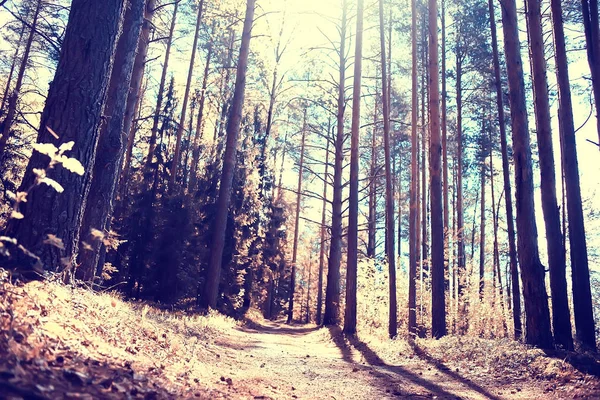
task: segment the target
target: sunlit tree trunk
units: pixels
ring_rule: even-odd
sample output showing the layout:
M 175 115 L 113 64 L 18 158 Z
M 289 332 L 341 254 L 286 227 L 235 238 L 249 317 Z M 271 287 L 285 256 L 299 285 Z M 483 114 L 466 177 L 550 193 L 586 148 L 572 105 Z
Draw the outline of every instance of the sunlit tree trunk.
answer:
M 385 42 L 383 4 L 383 0 L 379 0 L 379 7 L 380 31 L 381 57 L 382 79 L 382 87 L 383 93 L 382 97 L 383 109 L 384 135 L 385 178 L 386 184 L 385 192 L 386 222 L 386 253 L 389 271 L 389 317 L 388 332 L 391 339 L 397 335 L 397 310 L 396 287 L 396 275 L 394 243 L 395 241 L 394 216 L 394 202 L 392 188 L 391 163 L 390 140 L 390 118 L 388 90 L 387 79 L 388 81 Z
M 325 309 L 323 325 L 337 325 L 339 316 L 340 288 L 340 276 L 342 228 L 342 187 L 344 131 L 345 97 L 345 81 L 346 57 L 345 50 L 346 44 L 348 1 L 343 0 L 342 7 L 342 15 L 340 31 L 339 70 L 337 113 L 337 127 L 335 141 L 332 216 L 330 247 L 326 292 Z
M 293 247 L 291 267 L 289 305 L 287 320 L 288 325 L 293 319 L 293 313 L 295 289 L 297 265 L 298 242 L 299 238 L 299 231 L 300 213 L 302 198 L 302 189 L 306 139 L 307 129 L 307 109 L 305 105 L 304 112 L 301 143 L 298 180 L 296 195 L 295 216 L 294 230 Z
M 494 71 L 494 78 L 496 90 L 496 95 L 498 115 L 498 123 L 499 127 L 503 170 L 503 183 L 505 195 L 505 199 L 509 252 L 510 274 L 512 282 L 513 318 L 514 336 L 517 340 L 522 336 L 521 315 L 521 306 L 517 260 L 514 223 L 512 199 L 512 189 L 510 183 L 510 169 L 508 157 L 508 150 L 502 89 L 500 66 L 498 51 L 497 33 L 494 8 L 492 0 L 488 0 L 490 18 Z M 510 290 L 508 294 L 510 297 Z
M 417 203 L 418 191 L 417 185 L 418 177 L 417 145 L 418 141 L 417 132 L 418 116 L 417 112 L 418 108 L 418 89 L 417 66 L 417 46 L 416 41 L 417 19 L 416 0 L 411 0 L 411 37 L 412 63 L 411 80 L 412 84 L 411 95 L 412 99 L 411 120 L 411 181 L 410 196 L 409 219 L 409 281 L 408 304 L 408 330 L 411 335 L 416 335 L 416 281 L 418 253 L 417 236 L 418 225 L 417 221 L 418 207 Z
M 537 228 L 535 220 L 535 214 L 533 184 L 533 174 L 530 142 L 522 65 L 516 4 L 514 0 L 505 0 L 502 9 L 505 51 L 509 85 L 509 96 L 511 111 L 513 146 L 513 152 L 515 167 L 518 254 L 523 284 L 523 293 L 526 315 L 526 343 L 532 345 L 543 348 L 549 348 L 553 345 L 547 294 L 544 281 L 545 271 L 540 261 L 537 240 Z
M 378 154 L 377 149 L 377 121 L 379 116 L 378 113 L 378 97 L 376 96 L 374 108 L 372 136 L 371 141 L 371 154 L 369 180 L 369 202 L 368 225 L 367 257 L 373 259 L 376 255 L 376 243 L 377 221 L 377 181 L 376 177 L 377 173 L 377 158 Z M 376 93 L 379 88 L 376 83 Z
M 583 215 L 573 114 L 571 95 L 568 71 L 568 64 L 562 15 L 562 9 L 560 0 L 551 0 L 551 5 L 554 34 L 556 61 L 556 67 L 559 96 L 559 114 L 560 132 L 562 139 L 562 157 L 565 175 L 568 218 L 568 224 L 573 287 L 573 298 L 576 332 L 576 340 L 585 347 L 592 350 L 596 350 L 595 329 L 591 292 L 587 248 Z M 596 26 L 598 21 L 596 15 Z
M 486 192 L 485 188 L 486 182 L 485 176 L 486 172 L 485 160 L 482 160 L 480 175 L 481 182 L 480 185 L 481 194 L 480 211 L 480 226 L 479 249 L 480 253 L 479 266 L 479 297 L 481 301 L 483 298 L 485 286 L 485 281 L 484 277 L 485 273 L 485 222 L 486 224 L 485 215 L 485 209 L 486 201 L 485 196 Z
M 247 4 L 237 70 L 235 89 L 227 127 L 227 138 L 222 170 L 213 231 L 213 237 L 210 254 L 206 284 L 200 300 L 200 305 L 204 307 L 216 308 L 217 302 L 222 265 L 223 249 L 224 249 L 227 220 L 232 189 L 238 142 L 244 99 L 252 27 L 254 19 L 255 5 L 256 0 L 247 0 Z
M 316 321 L 317 325 L 322 323 L 323 282 L 325 257 L 326 241 L 326 235 L 327 229 L 326 225 L 327 211 L 327 203 L 328 205 L 327 197 L 328 175 L 329 165 L 330 141 L 327 137 L 327 142 L 324 177 L 323 188 L 322 216 L 321 220 L 320 239 L 319 270 L 317 290 L 317 300 Z M 330 132 L 330 127 L 328 127 L 328 132 Z
M 449 276 L 450 256 L 449 243 L 450 239 L 449 222 L 449 200 L 448 161 L 447 128 L 447 88 L 446 81 L 447 77 L 446 66 L 446 34 L 445 11 L 445 0 L 441 0 L 441 28 L 442 42 L 441 47 L 442 51 L 441 58 L 441 76 L 442 80 L 441 85 L 441 107 L 442 147 L 443 169 L 443 193 L 444 225 L 444 243 L 445 265 L 445 284 L 446 290 L 449 290 Z
M 440 103 L 439 80 L 438 27 L 437 19 L 438 13 L 437 0 L 429 0 L 429 110 L 430 136 L 429 151 L 430 179 L 431 217 L 431 274 L 432 296 L 432 337 L 439 338 L 446 335 L 446 316 L 444 266 L 444 225 L 442 183 L 442 139 L 440 131 Z
M 556 192 L 555 166 L 552 140 L 551 119 L 544 46 L 544 38 L 542 25 L 541 4 L 540 0 L 525 0 L 533 86 L 537 140 L 540 166 L 542 207 L 545 225 L 549 267 L 552 310 L 552 318 L 555 344 L 570 351 L 573 347 L 567 290 L 565 253 L 563 246 L 559 209 Z

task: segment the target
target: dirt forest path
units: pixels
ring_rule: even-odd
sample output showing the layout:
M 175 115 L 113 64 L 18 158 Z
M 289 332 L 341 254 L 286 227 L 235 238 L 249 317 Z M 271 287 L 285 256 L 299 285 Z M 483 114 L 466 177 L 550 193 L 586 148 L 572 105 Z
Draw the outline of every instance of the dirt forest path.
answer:
M 549 393 L 544 393 L 543 388 L 534 383 L 512 382 L 502 385 L 494 381 L 475 382 L 425 356 L 408 359 L 405 365 L 386 363 L 366 345 L 357 339 L 347 339 L 336 329 L 319 328 L 315 326 L 294 326 L 271 322 L 250 322 L 244 326 L 236 328 L 234 333 L 214 342 L 219 347 L 232 350 L 219 355 L 214 367 L 223 374 L 219 379 L 223 385 L 219 390 L 220 398 L 279 399 L 388 399 L 397 398 L 420 399 L 456 399 L 553 398 Z

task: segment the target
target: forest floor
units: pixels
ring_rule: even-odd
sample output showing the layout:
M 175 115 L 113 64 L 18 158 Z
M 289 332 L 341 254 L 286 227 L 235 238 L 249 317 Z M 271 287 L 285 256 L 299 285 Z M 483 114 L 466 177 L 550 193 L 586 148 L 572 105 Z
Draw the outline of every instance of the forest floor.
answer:
M 222 399 L 377 399 L 398 398 L 423 399 L 536 399 L 600 398 L 599 364 L 597 358 L 566 353 L 549 355 L 508 340 L 490 340 L 450 337 L 439 341 L 419 339 L 415 341 L 344 337 L 338 328 L 322 328 L 312 325 L 287 325 L 263 320 L 254 312 L 247 321 L 237 322 L 215 313 L 207 316 L 190 316 L 174 311 L 162 311 L 141 303 L 125 302 L 113 294 L 95 294 L 88 290 L 71 288 L 56 283 L 36 282 L 17 287 L 0 278 L 0 399 L 76 399 L 119 398 L 163 399 L 178 398 Z

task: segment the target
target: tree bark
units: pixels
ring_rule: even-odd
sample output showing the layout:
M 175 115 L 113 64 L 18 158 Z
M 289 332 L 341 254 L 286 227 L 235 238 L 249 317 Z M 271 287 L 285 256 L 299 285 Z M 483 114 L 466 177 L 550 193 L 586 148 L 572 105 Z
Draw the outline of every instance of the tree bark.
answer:
M 490 17 L 494 71 L 494 76 L 498 114 L 498 124 L 499 124 L 503 172 L 503 183 L 504 187 L 509 251 L 510 275 L 512 280 L 513 318 L 514 336 L 517 341 L 522 336 L 521 313 L 521 306 L 517 260 L 514 223 L 512 199 L 512 189 L 510 185 L 510 169 L 508 157 L 508 150 L 504 108 L 499 57 L 498 52 L 497 31 L 495 19 L 495 12 L 492 0 L 488 0 L 488 4 Z
M 316 324 L 321 324 L 322 320 L 322 305 L 323 279 L 324 273 L 325 251 L 326 220 L 327 212 L 327 193 L 328 179 L 329 157 L 329 152 L 330 140 L 327 138 L 326 156 L 324 176 L 323 191 L 322 213 L 322 217 L 320 235 L 320 245 L 319 266 L 317 302 L 316 319 Z M 330 132 L 329 127 L 327 132 Z
M 599 141 L 600 145 L 600 31 L 598 11 L 598 0 L 581 0 L 584 30 L 586 39 L 587 58 L 591 73 L 593 95 L 595 100 L 597 129 Z
M 415 335 L 417 330 L 416 321 L 416 281 L 418 253 L 417 237 L 418 235 L 418 225 L 417 221 L 418 207 L 417 203 L 418 191 L 417 185 L 418 177 L 418 154 L 417 150 L 418 136 L 417 126 L 418 122 L 418 88 L 417 65 L 417 46 L 416 42 L 417 20 L 416 0 L 411 0 L 411 37 L 412 59 L 412 70 L 411 74 L 412 88 L 411 92 L 412 98 L 411 123 L 411 180 L 409 222 L 409 281 L 408 304 L 408 326 L 409 334 Z
M 505 51 L 509 85 L 509 95 L 511 110 L 513 145 L 515 165 L 515 172 L 518 254 L 523 284 L 523 293 L 526 315 L 526 343 L 532 345 L 543 348 L 551 348 L 553 344 L 550 326 L 550 319 L 547 294 L 544 280 L 545 270 L 539 259 L 537 240 L 537 229 L 535 218 L 532 163 L 522 63 L 520 51 L 520 46 L 516 4 L 514 0 L 504 0 L 502 9 Z
M 596 351 L 595 328 L 590 283 L 587 249 L 580 186 L 572 104 L 568 71 L 568 64 L 562 15 L 562 9 L 560 0 L 551 0 L 551 5 L 554 33 L 559 102 L 559 114 L 560 132 L 562 139 L 562 158 L 564 166 L 566 187 L 570 252 L 572 270 L 573 290 L 573 298 L 576 332 L 576 340 L 582 345 L 592 351 Z
M 542 206 L 546 231 L 546 237 L 550 275 L 551 300 L 552 306 L 552 319 L 555 344 L 564 349 L 572 350 L 573 346 L 567 290 L 565 251 L 563 245 L 559 210 L 556 192 L 555 166 L 552 139 L 550 104 L 548 94 L 548 88 L 540 0 L 525 0 L 528 30 L 536 123 L 536 130 L 540 165 Z
M 360 118 L 361 89 L 362 71 L 363 14 L 364 5 L 362 0 L 357 0 L 357 23 L 356 27 L 353 93 L 351 137 L 351 153 L 350 168 L 349 203 L 348 241 L 345 311 L 343 332 L 351 335 L 356 333 L 357 314 L 357 281 L 358 259 L 358 229 L 359 195 L 358 183 L 359 179 L 359 152 Z M 393 219 L 393 212 L 387 217 Z M 395 257 L 393 252 L 389 257 Z
M 64 192 L 59 194 L 54 189 L 44 185 L 37 187 L 29 194 L 27 203 L 23 204 L 24 219 L 12 222 L 8 228 L 8 236 L 15 237 L 21 245 L 39 255 L 46 266 L 52 268 L 62 265 L 74 265 L 79 241 L 79 231 L 91 182 L 96 148 L 112 65 L 112 59 L 122 18 L 123 2 L 119 0 L 109 0 L 102 2 L 91 2 L 83 0 L 73 0 L 57 69 L 48 93 L 37 139 L 37 143 L 51 143 L 55 145 L 72 141 L 76 142 L 70 154 L 84 165 L 85 175 L 79 176 L 59 166 L 49 173 L 49 177 L 55 180 L 64 188 Z M 39 153 L 34 153 L 29 161 L 20 190 L 27 190 L 35 181 L 34 168 L 45 168 L 48 164 L 48 157 Z M 54 234 L 63 241 L 64 250 L 43 244 L 47 234 Z M 58 140 L 47 128 L 60 135 Z
M 442 186 L 442 140 L 440 130 L 439 56 L 438 51 L 438 25 L 437 21 L 438 13 L 437 0 L 429 0 L 429 112 L 430 134 L 429 153 L 430 175 L 431 225 L 431 256 L 432 314 L 432 336 L 439 339 L 447 334 L 446 322 L 444 264 L 444 224 Z
M 83 239 L 79 255 L 79 265 L 76 272 L 76 277 L 87 282 L 93 281 L 97 270 L 104 266 L 97 264 L 102 257 L 105 250 L 102 240 L 91 234 L 91 229 L 97 229 L 105 235 L 109 234 L 120 168 L 125 149 L 126 139 L 125 132 L 129 131 L 130 126 L 124 126 L 125 115 L 136 51 L 144 15 L 144 0 L 129 0 L 123 22 L 123 29 L 116 48 L 114 62 L 104 112 L 109 121 L 101 128 L 96 151 L 96 158 L 93 170 L 93 178 L 89 192 L 79 236 Z M 85 243 L 91 247 L 86 250 Z
M 307 131 L 307 109 L 305 106 L 304 112 L 301 143 L 301 147 L 299 167 L 297 191 L 296 192 L 295 220 L 292 259 L 292 267 L 290 281 L 289 307 L 288 311 L 287 322 L 289 325 L 293 319 L 293 314 L 294 300 L 296 276 L 296 268 L 298 247 L 300 212 L 302 197 L 302 191 L 303 175 L 305 152 L 306 135 Z
M 385 177 L 386 184 L 385 193 L 386 225 L 386 254 L 388 263 L 389 275 L 389 317 L 388 332 L 391 339 L 397 335 L 397 309 L 396 286 L 396 273 L 394 244 L 395 240 L 394 217 L 394 202 L 392 186 L 391 163 L 390 138 L 390 118 L 388 89 L 387 80 L 387 70 L 384 27 L 383 0 L 379 0 L 380 37 L 381 53 L 382 83 L 383 96 L 382 94 L 383 111 L 384 133 Z
M 201 306 L 208 308 L 216 308 L 221 274 L 223 252 L 225 241 L 226 228 L 234 174 L 239 133 L 242 116 L 246 82 L 246 76 L 252 27 L 254 19 L 255 6 L 256 0 L 247 0 L 247 5 L 237 69 L 235 89 L 227 127 L 227 138 L 222 171 L 213 232 L 213 240 L 211 246 L 211 252 L 206 283 L 201 299 Z
M 342 228 L 342 187 L 344 131 L 345 97 L 345 77 L 346 61 L 345 48 L 346 44 L 347 18 L 348 5 L 347 0 L 343 0 L 342 7 L 342 15 L 340 31 L 339 72 L 339 78 L 337 110 L 337 126 L 335 142 L 334 168 L 333 189 L 332 218 L 330 246 L 326 292 L 325 311 L 324 316 L 323 325 L 337 325 L 339 317 L 340 287 L 340 276 Z
M 482 160 L 481 171 L 480 170 L 481 186 L 480 221 L 480 229 L 479 248 L 480 253 L 479 268 L 479 295 L 480 301 L 483 300 L 484 291 L 485 287 L 485 245 L 485 206 L 486 202 L 485 197 L 485 186 L 486 182 L 485 175 L 485 160 Z

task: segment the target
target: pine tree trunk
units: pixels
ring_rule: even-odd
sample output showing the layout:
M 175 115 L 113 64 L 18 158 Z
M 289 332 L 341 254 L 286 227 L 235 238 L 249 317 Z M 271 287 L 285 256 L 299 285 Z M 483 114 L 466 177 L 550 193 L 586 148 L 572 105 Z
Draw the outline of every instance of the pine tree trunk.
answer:
M 441 0 L 441 28 L 442 42 L 441 46 L 442 50 L 441 59 L 442 63 L 441 78 L 442 78 L 441 108 L 442 146 L 443 170 L 443 198 L 444 220 L 444 246 L 445 268 L 445 288 L 449 291 L 449 281 L 450 251 L 449 243 L 450 239 L 449 222 L 449 197 L 448 156 L 447 133 L 447 86 L 446 81 L 447 77 L 446 66 L 446 35 L 445 12 L 445 0 Z
M 573 347 L 567 289 L 565 252 L 563 248 L 562 235 L 560 223 L 560 215 L 556 192 L 555 166 L 552 139 L 550 106 L 548 92 L 541 9 L 541 0 L 525 0 L 529 41 L 536 122 L 536 129 L 541 177 L 541 193 L 547 243 L 552 307 L 552 318 L 555 344 L 560 347 L 571 351 Z
M 438 27 L 437 21 L 438 13 L 437 0 L 429 0 L 429 113 L 430 133 L 429 154 L 430 176 L 431 222 L 431 274 L 432 296 L 432 336 L 437 339 L 447 334 L 446 319 L 444 258 L 444 224 L 442 182 L 442 139 L 440 131 L 440 103 L 439 80 Z
M 346 54 L 345 54 L 347 23 L 347 12 L 348 7 L 347 0 L 343 0 L 342 7 L 342 15 L 340 33 L 340 50 L 339 54 L 340 58 L 339 72 L 340 76 L 338 90 L 337 119 L 337 126 L 335 144 L 333 190 L 332 217 L 330 248 L 326 292 L 325 309 L 323 325 L 337 325 L 339 317 L 340 287 L 340 273 L 342 237 L 342 180 L 344 152 L 344 121 L 345 99 L 345 84 Z
M 457 289 L 458 297 L 456 300 L 458 305 L 457 309 L 459 314 L 465 314 L 456 316 L 460 321 L 464 315 L 466 317 L 465 291 L 466 275 L 466 263 L 465 244 L 464 221 L 463 194 L 463 144 L 462 111 L 462 59 L 457 51 L 456 64 L 456 101 L 457 107 L 456 116 L 457 126 L 456 130 L 457 152 L 457 164 L 456 168 L 457 180 L 457 185 L 456 189 L 457 193 L 457 271 Z M 458 328 L 458 333 L 466 333 L 466 321 L 462 321 Z
M 560 132 L 562 139 L 562 157 L 564 165 L 566 187 L 569 237 L 573 287 L 573 299 L 577 341 L 582 345 L 592 351 L 596 351 L 595 327 L 591 294 L 587 249 L 580 186 L 572 104 L 568 71 L 568 64 L 565 41 L 561 4 L 560 0 L 551 0 L 551 5 L 554 33 L 556 60 L 556 67 L 559 96 L 559 112 Z
M 358 183 L 359 179 L 359 151 L 360 117 L 362 66 L 363 11 L 364 5 L 362 0 L 357 1 L 357 21 L 355 42 L 354 74 L 353 91 L 351 138 L 350 182 L 349 187 L 349 211 L 348 234 L 346 292 L 344 323 L 343 332 L 351 335 L 356 333 L 357 293 L 358 247 L 358 229 L 359 195 Z M 393 212 L 387 217 L 393 219 Z M 394 257 L 393 252 L 390 257 Z
M 385 178 L 386 184 L 385 193 L 386 227 L 385 233 L 386 237 L 386 251 L 389 273 L 389 319 L 388 332 L 391 339 L 397 335 L 397 310 L 396 287 L 396 273 L 394 243 L 395 239 L 394 218 L 394 202 L 392 186 L 390 138 L 390 117 L 387 79 L 388 81 L 387 70 L 384 27 L 383 0 L 379 0 L 380 37 L 381 53 L 382 83 L 383 94 L 382 97 L 383 108 L 384 138 Z
M 485 287 L 485 281 L 484 277 L 485 273 L 485 206 L 486 202 L 485 197 L 485 186 L 486 182 L 485 177 L 485 160 L 482 160 L 481 171 L 480 170 L 481 186 L 480 221 L 480 228 L 479 249 L 480 253 L 479 268 L 479 296 L 480 300 L 483 300 L 484 291 Z
M 1 130 L 0 145 L 0 163 L 4 157 L 6 147 L 17 113 L 18 102 L 25 74 L 34 37 L 35 37 L 39 14 L 42 7 L 42 0 L 37 0 L 37 2 L 31 24 L 30 32 L 26 44 L 22 60 L 20 65 L 14 90 L 10 96 L 8 102 L 8 108 L 6 116 L 3 122 L 0 126 Z
M 22 42 L 25 31 L 26 25 L 22 24 L 14 55 L 12 59 L 11 66 L 6 82 L 6 86 L 2 97 L 2 101 L 0 104 L 0 117 L 4 116 L 4 109 L 9 96 L 12 79 L 18 60 L 19 53 L 21 49 Z
M 409 281 L 408 304 L 408 326 L 409 334 L 415 335 L 417 330 L 416 305 L 416 288 L 418 249 L 417 239 L 418 233 L 418 224 L 417 220 L 418 208 L 417 200 L 418 196 L 418 189 L 417 185 L 418 177 L 417 145 L 418 141 L 417 132 L 418 114 L 417 116 L 418 103 L 417 51 L 416 37 L 417 23 L 417 19 L 416 0 L 411 0 L 411 32 L 412 66 L 411 76 L 412 86 L 411 135 L 411 180 L 409 222 Z
M 158 90 L 157 99 L 149 143 L 148 153 L 146 159 L 144 175 L 145 187 L 147 187 L 149 183 L 149 179 L 153 176 L 151 166 L 153 162 L 157 139 L 157 136 L 163 101 L 167 74 L 169 64 L 171 49 L 179 4 L 179 0 L 175 3 L 168 35 L 167 38 L 167 44 L 165 54 L 165 58 L 163 66 Z
M 591 71 L 592 86 L 595 102 L 597 127 L 599 142 L 599 150 L 600 148 L 600 31 L 598 11 L 598 0 L 581 0 L 582 4 L 582 10 L 584 30 L 586 39 L 586 46 L 588 63 Z
M 223 159 L 223 166 L 220 185 L 213 231 L 213 240 L 211 245 L 210 258 L 206 283 L 201 299 L 201 306 L 208 308 L 216 308 L 217 302 L 222 265 L 222 259 L 225 240 L 226 228 L 235 167 L 239 132 L 242 115 L 245 91 L 249 51 L 256 0 L 247 0 L 247 5 L 237 69 L 235 89 L 227 127 L 227 137 L 225 153 Z
M 329 152 L 330 140 L 327 139 L 326 155 L 324 176 L 323 191 L 322 214 L 320 234 L 319 270 L 317 290 L 317 299 L 316 322 L 319 326 L 322 322 L 322 300 L 324 270 L 325 252 L 326 245 L 325 244 L 327 208 L 327 195 L 329 160 Z M 328 132 L 330 132 L 330 128 L 328 126 Z
M 376 177 L 377 173 L 377 156 L 378 156 L 376 139 L 377 133 L 378 107 L 378 98 L 377 95 L 375 99 L 374 116 L 373 114 L 374 119 L 371 142 L 371 155 L 369 181 L 369 203 L 368 226 L 367 258 L 375 259 L 376 253 L 376 242 L 377 220 L 377 181 Z M 379 88 L 376 83 L 376 94 Z
M 175 150 L 172 163 L 171 164 L 170 174 L 169 191 L 172 193 L 174 189 L 181 158 L 181 146 L 182 136 L 184 128 L 186 115 L 194 68 L 195 58 L 196 52 L 197 50 L 198 36 L 202 19 L 204 0 L 201 0 L 198 7 L 197 19 L 196 24 L 188 73 L 186 87 L 183 99 L 182 109 L 176 135 L 176 141 Z
M 493 60 L 494 68 L 494 77 L 496 89 L 496 95 L 498 114 L 498 122 L 500 130 L 500 136 L 503 171 L 503 179 L 505 198 L 509 252 L 510 274 L 512 281 L 513 316 L 514 336 L 517 341 L 522 336 L 521 315 L 521 306 L 519 284 L 516 249 L 512 199 L 512 189 L 510 185 L 510 169 L 508 157 L 508 150 L 504 108 L 499 58 L 498 51 L 497 33 L 494 8 L 492 0 L 488 0 L 492 41 Z
M 190 182 L 188 186 L 188 192 L 193 193 L 196 189 L 198 182 L 198 165 L 200 158 L 200 140 L 202 136 L 202 132 L 204 121 L 204 114 L 207 90 L 209 73 L 210 73 L 210 65 L 213 52 L 213 47 L 212 42 L 208 44 L 207 56 L 204 71 L 197 121 L 196 130 L 193 145 L 190 178 Z
M 131 160 L 136 130 L 134 120 L 137 111 L 141 108 L 142 100 L 142 85 L 150 40 L 150 34 L 153 28 L 153 20 L 156 4 L 156 0 L 147 0 L 144 13 L 144 19 L 137 47 L 127 102 L 127 107 L 125 113 L 124 127 L 123 131 L 127 134 L 127 146 L 120 179 L 120 198 L 124 201 L 128 189 Z
M 74 265 L 79 241 L 79 231 L 90 186 L 103 109 L 112 68 L 112 59 L 122 18 L 123 2 L 119 0 L 107 0 L 103 2 L 91 2 L 83 0 L 73 0 L 57 69 L 48 93 L 37 139 L 37 143 L 50 143 L 57 145 L 71 141 L 76 142 L 70 154 L 84 165 L 85 174 L 80 176 L 58 166 L 48 175 L 64 188 L 64 193 L 57 193 L 54 189 L 44 185 L 35 188 L 28 197 L 28 201 L 23 206 L 24 219 L 11 223 L 7 233 L 18 240 L 19 244 L 39 255 L 46 266 L 55 269 L 62 264 Z M 48 156 L 34 152 L 29 161 L 20 190 L 26 190 L 35 182 L 34 168 L 45 168 L 48 164 Z M 50 233 L 61 239 L 64 245 L 64 250 L 42 243 Z M 48 128 L 57 133 L 61 139 L 54 138 Z
M 304 168 L 305 148 L 307 128 L 307 109 L 305 106 L 304 112 L 301 143 L 300 160 L 299 165 L 298 182 L 296 194 L 295 217 L 292 260 L 292 267 L 290 281 L 289 307 L 288 311 L 287 322 L 289 325 L 293 319 L 293 313 L 295 289 L 296 276 L 299 233 L 300 211 L 301 208 L 302 194 L 303 172 Z
M 125 132 L 130 128 L 124 125 L 124 120 L 137 46 L 144 17 L 144 0 L 129 0 L 126 9 L 123 22 L 123 29 L 117 44 L 107 98 L 103 113 L 109 118 L 100 131 L 93 171 L 93 176 L 79 235 L 82 240 L 79 256 L 79 265 L 76 272 L 76 277 L 87 282 L 93 281 L 96 271 L 102 269 L 103 265 L 97 265 L 106 250 L 101 239 L 96 237 L 90 232 L 94 229 L 99 230 L 105 235 L 109 234 L 120 168 L 125 150 L 126 140 Z M 92 248 L 86 249 L 85 243 Z
M 505 0 L 502 9 L 505 51 L 509 85 L 509 95 L 511 110 L 513 145 L 513 151 L 515 166 L 518 254 L 523 284 L 523 293 L 526 315 L 526 343 L 532 345 L 543 348 L 551 348 L 553 343 L 550 325 L 550 319 L 547 294 L 544 281 L 545 271 L 539 259 L 537 240 L 537 228 L 535 220 L 532 161 L 526 105 L 522 62 L 520 52 L 520 46 L 516 4 L 514 0 Z

